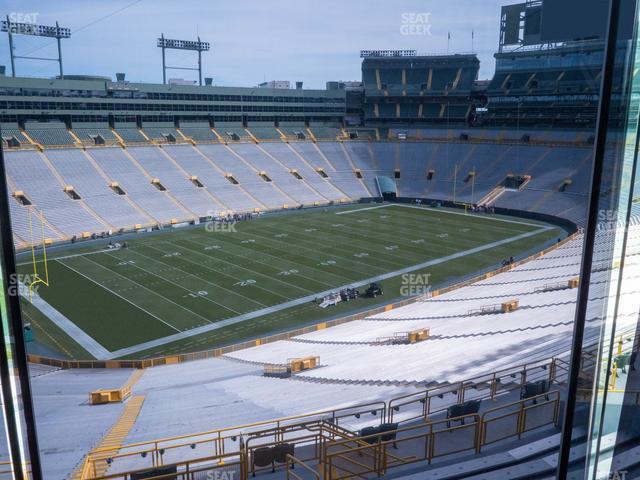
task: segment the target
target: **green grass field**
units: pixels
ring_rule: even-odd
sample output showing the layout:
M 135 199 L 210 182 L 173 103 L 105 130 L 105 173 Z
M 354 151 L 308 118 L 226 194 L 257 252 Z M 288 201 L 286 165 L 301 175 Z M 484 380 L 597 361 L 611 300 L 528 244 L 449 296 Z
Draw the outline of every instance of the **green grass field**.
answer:
M 502 259 L 539 249 L 563 234 L 559 229 L 532 222 L 394 205 L 374 208 L 365 205 L 336 209 L 293 212 L 237 223 L 234 231 L 209 231 L 203 226 L 134 237 L 126 249 L 104 251 L 106 241 L 92 250 L 57 252 L 48 259 L 50 286 L 38 289 L 41 297 L 117 357 L 142 358 L 164 354 L 202 350 L 288 329 L 396 300 L 403 295 L 401 269 L 429 274 L 429 284 L 440 286 L 499 264 Z M 71 358 L 92 358 L 73 338 L 24 301 L 25 316 L 35 326 L 36 341 Z M 322 310 L 311 301 L 318 293 L 381 276 L 385 295 L 374 300 L 362 298 Z M 21 273 L 29 273 L 31 265 L 27 262 L 21 264 Z M 460 256 L 442 261 L 437 260 L 456 254 Z M 432 265 L 419 265 L 434 260 Z

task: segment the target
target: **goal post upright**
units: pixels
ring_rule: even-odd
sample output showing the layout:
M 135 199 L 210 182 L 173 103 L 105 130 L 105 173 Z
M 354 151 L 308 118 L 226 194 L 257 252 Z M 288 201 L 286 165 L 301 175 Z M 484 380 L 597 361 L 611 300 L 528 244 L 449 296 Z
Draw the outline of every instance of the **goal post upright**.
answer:
M 44 226 L 44 216 L 42 212 L 35 211 L 34 207 L 29 207 L 29 225 L 33 273 L 33 277 L 28 284 L 29 296 L 29 300 L 32 301 L 34 287 L 39 284 L 44 284 L 45 286 L 49 286 L 49 278 L 46 245 L 46 240 Z M 34 215 L 40 222 L 40 227 L 42 254 L 42 258 L 44 273 L 44 278 L 42 278 L 38 272 L 38 261 L 36 257 L 36 247 L 37 243 L 40 243 L 40 239 L 36 240 L 36 234 L 34 234 L 33 221 Z

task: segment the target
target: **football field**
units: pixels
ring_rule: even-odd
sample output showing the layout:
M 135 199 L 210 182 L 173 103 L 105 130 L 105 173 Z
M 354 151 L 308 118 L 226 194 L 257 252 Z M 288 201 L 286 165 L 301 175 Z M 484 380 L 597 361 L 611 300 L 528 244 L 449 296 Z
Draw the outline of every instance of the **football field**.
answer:
M 76 358 L 143 358 L 164 354 L 202 350 L 292 328 L 384 304 L 416 292 L 406 284 L 409 272 L 425 274 L 431 286 L 440 286 L 500 264 L 503 258 L 531 253 L 563 235 L 559 228 L 531 221 L 401 205 L 368 205 L 273 214 L 229 225 L 200 226 L 135 236 L 127 240 L 128 248 L 105 250 L 108 239 L 94 244 L 92 249 L 57 251 L 48 258 L 50 286 L 38 289 L 39 304 L 23 301 L 25 318 L 33 324 L 37 340 L 51 349 Z M 363 292 L 372 280 L 382 284 L 385 296 L 374 299 L 360 298 L 321 310 L 314 301 L 315 297 L 353 285 Z M 29 273 L 32 265 L 26 261 L 20 265 L 22 273 Z

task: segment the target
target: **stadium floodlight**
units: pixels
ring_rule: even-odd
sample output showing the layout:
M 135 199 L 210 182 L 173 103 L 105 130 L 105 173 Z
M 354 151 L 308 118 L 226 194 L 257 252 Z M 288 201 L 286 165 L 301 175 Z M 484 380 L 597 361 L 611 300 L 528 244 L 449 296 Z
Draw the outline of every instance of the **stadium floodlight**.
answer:
M 25 59 L 43 61 L 56 61 L 59 65 L 60 78 L 64 78 L 61 43 L 61 39 L 67 39 L 71 37 L 71 32 L 69 28 L 59 26 L 57 21 L 55 26 L 41 25 L 29 22 L 13 22 L 8 14 L 5 20 L 0 23 L 0 31 L 8 33 L 8 39 L 11 62 L 12 76 L 16 77 L 15 59 Z M 48 58 L 28 56 L 21 56 L 15 55 L 13 41 L 13 35 L 25 35 L 57 39 L 57 46 L 58 54 L 57 58 Z
M 360 50 L 360 58 L 379 57 L 413 57 L 417 56 L 417 50 Z
M 157 47 L 162 48 L 163 84 L 166 84 L 166 69 L 183 70 L 197 70 L 199 73 L 199 84 L 202 85 L 202 51 L 210 51 L 210 43 L 201 41 L 199 36 L 196 41 L 188 40 L 169 39 L 164 37 L 164 33 L 160 35 L 162 36 L 157 39 Z M 198 67 L 196 68 L 176 67 L 166 66 L 166 49 L 185 50 L 198 51 Z

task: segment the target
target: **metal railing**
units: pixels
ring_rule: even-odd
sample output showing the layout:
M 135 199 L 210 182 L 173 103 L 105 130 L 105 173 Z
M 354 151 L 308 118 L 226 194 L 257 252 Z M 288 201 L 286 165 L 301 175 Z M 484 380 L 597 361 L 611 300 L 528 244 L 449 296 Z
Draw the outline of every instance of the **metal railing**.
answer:
M 560 395 L 558 391 L 553 391 L 487 410 L 482 415 L 471 414 L 455 418 L 443 419 L 413 426 L 400 428 L 392 432 L 378 433 L 353 439 L 341 440 L 327 443 L 323 455 L 323 480 L 344 480 L 354 478 L 366 478 L 370 473 L 379 476 L 384 475 L 392 468 L 413 463 L 424 462 L 431 463 L 435 458 L 468 451 L 480 452 L 483 446 L 514 437 L 521 438 L 523 434 L 551 424 L 557 425 L 560 405 Z M 498 434 L 493 434 L 493 429 L 498 430 Z M 459 424 L 450 426 L 450 422 Z
M 482 414 L 479 451 L 483 446 L 516 436 L 519 440 L 524 432 L 551 424 L 557 424 L 560 404 L 560 391 L 552 391 L 514 402 L 487 410 Z M 533 418 L 533 413 L 542 411 L 542 420 Z
M 388 423 L 404 423 L 421 419 L 428 420 L 429 416 L 446 410 L 449 406 L 462 403 L 468 399 L 481 400 L 496 400 L 497 396 L 505 395 L 519 389 L 530 380 L 547 380 L 558 383 L 566 375 L 566 371 L 556 366 L 559 359 L 553 358 L 551 359 L 517 366 L 443 386 L 437 386 L 414 393 L 392 398 L 388 403 Z M 409 410 L 409 415 L 398 419 L 399 414 L 403 411 Z
M 95 480 L 129 480 L 135 478 L 146 478 L 150 480 L 193 480 L 197 478 L 236 478 L 236 480 L 247 480 L 248 476 L 246 469 L 247 464 L 245 451 L 241 451 L 231 454 L 207 457 L 166 465 L 162 468 L 156 467 L 141 469 L 118 473 L 110 473 L 97 477 L 91 477 Z
M 304 462 L 291 455 L 287 455 L 288 465 L 292 465 L 292 468 L 287 468 L 287 480 L 323 480 L 319 473 L 309 466 Z M 294 471 L 295 465 L 302 469 L 308 475 L 304 476 Z
M 250 442 L 255 443 L 254 437 L 263 438 L 265 442 L 281 443 L 287 441 L 300 431 L 300 426 L 308 428 L 322 422 L 330 422 L 336 429 L 344 419 L 369 415 L 375 411 L 379 422 L 383 422 L 387 414 L 385 401 L 360 404 L 350 407 L 328 410 L 283 418 L 202 432 L 195 434 L 178 436 L 124 445 L 115 454 L 112 447 L 98 448 L 89 453 L 84 462 L 82 479 L 94 478 L 95 465 L 105 461 L 105 455 L 109 459 L 110 471 L 123 472 L 130 470 L 132 464 L 143 464 L 143 468 L 153 468 L 169 464 L 189 462 L 202 457 L 215 456 L 224 456 L 230 453 L 237 454 Z

